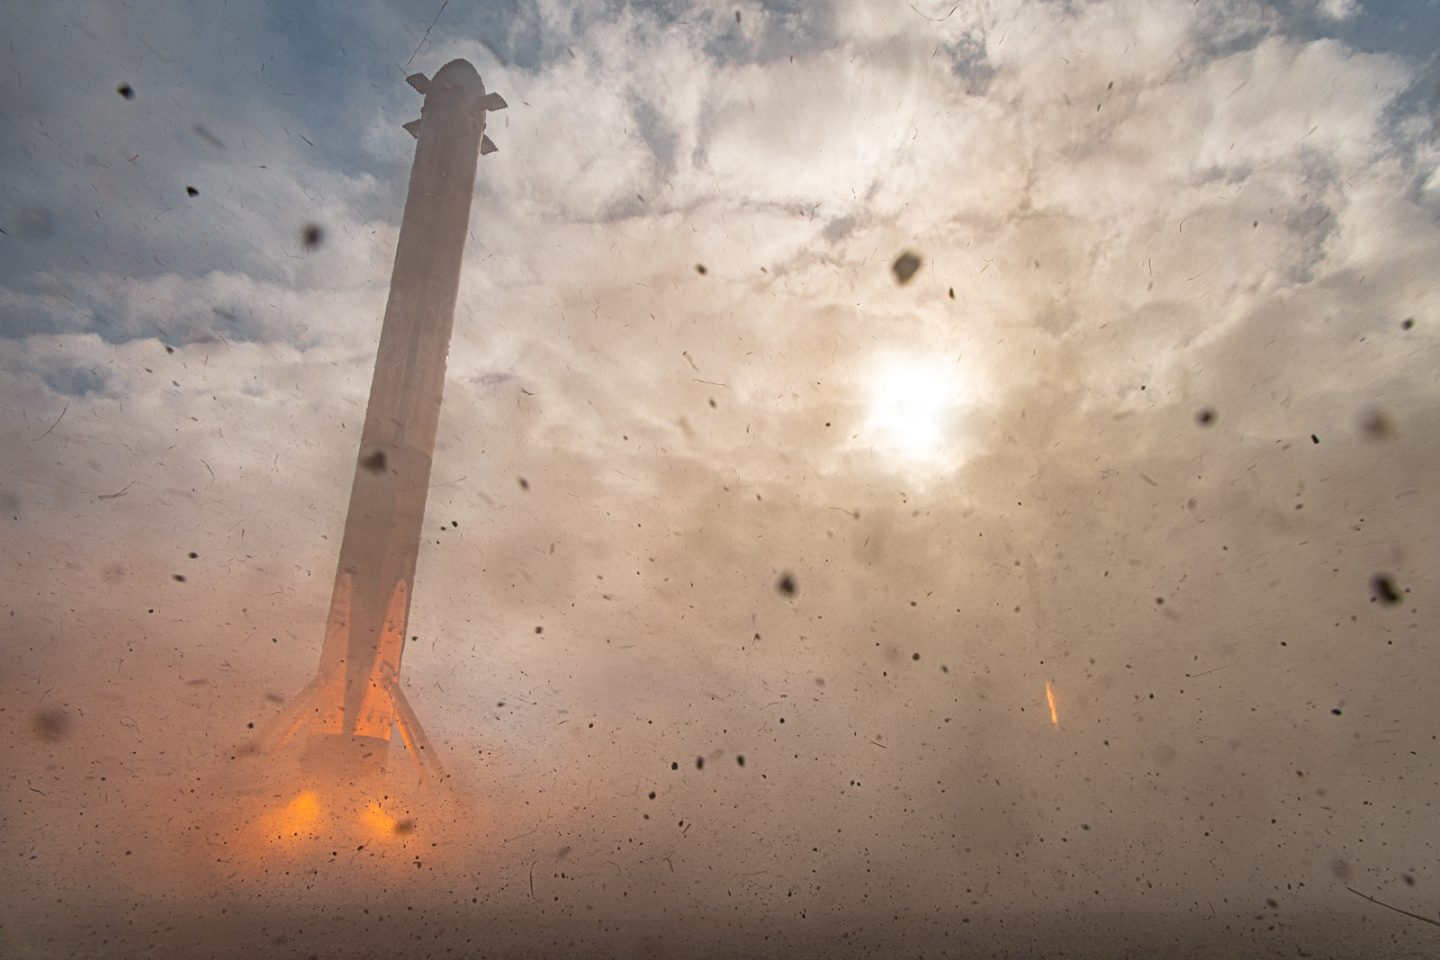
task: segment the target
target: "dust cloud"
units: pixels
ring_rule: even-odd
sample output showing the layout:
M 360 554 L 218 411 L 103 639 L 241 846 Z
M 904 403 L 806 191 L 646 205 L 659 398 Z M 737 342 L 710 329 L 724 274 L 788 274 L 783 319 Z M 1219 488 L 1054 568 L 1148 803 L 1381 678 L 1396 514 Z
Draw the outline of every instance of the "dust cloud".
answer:
M 0 662 L 0 956 L 548 956 L 1421 957 L 1436 945 L 1440 652 L 1433 641 L 1440 405 L 1435 379 L 1440 192 L 1430 13 L 1382 14 L 1367 3 L 1174 3 L 1149 3 L 649 7 L 358 7 L 281 22 L 248 5 L 199 4 L 159 14 L 57 6 L 17 12 L 16 69 L 4 77 L 7 202 L 0 269 L 0 611 L 7 641 Z M 414 141 L 402 128 L 420 107 L 404 76 L 467 57 L 508 102 L 477 178 L 399 682 L 444 775 L 426 784 L 401 746 L 340 760 L 274 729 L 318 669 L 351 481 L 399 468 L 360 440 Z

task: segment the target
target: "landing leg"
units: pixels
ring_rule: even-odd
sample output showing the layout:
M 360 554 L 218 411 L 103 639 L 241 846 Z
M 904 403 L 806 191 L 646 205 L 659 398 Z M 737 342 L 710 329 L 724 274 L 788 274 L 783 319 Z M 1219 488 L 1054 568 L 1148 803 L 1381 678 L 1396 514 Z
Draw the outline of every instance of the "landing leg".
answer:
M 396 712 L 396 721 L 406 749 L 415 765 L 422 781 L 426 781 L 432 777 L 439 782 L 445 780 L 445 774 L 421 726 L 417 716 L 397 683 L 393 689 L 392 694 Z

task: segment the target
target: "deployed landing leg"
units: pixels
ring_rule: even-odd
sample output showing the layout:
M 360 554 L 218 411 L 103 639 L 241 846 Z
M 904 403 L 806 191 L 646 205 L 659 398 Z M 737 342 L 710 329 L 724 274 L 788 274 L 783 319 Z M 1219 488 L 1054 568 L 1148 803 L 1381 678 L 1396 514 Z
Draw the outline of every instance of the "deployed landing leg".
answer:
M 305 728 L 325 716 L 328 701 L 328 692 L 320 677 L 315 677 L 268 725 L 256 742 L 257 749 L 266 754 L 282 750 Z M 387 691 L 394 708 L 394 726 L 398 729 L 403 746 L 423 785 L 443 782 L 448 778 L 413 708 L 397 684 Z M 344 735 L 313 730 L 310 735 L 312 739 L 328 739 Z M 388 736 L 383 738 L 361 738 L 377 743 L 388 743 Z

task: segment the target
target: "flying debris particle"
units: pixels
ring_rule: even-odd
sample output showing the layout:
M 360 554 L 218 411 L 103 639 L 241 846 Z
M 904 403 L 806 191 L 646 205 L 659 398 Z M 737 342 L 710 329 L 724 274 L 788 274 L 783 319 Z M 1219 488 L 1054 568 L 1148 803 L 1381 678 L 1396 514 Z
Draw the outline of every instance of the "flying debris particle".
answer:
M 1320 442 L 1318 435 L 1312 433 L 1310 436 L 1313 444 L 1319 444 Z
M 117 499 L 126 495 L 130 486 L 135 482 L 130 480 L 125 486 L 115 493 L 97 495 L 97 500 L 106 500 Z
M 1331 709 L 1331 714 L 1337 716 L 1342 716 L 1342 711 L 1339 707 Z
M 1401 323 L 1401 329 L 1407 331 L 1413 328 L 1415 322 L 1413 317 L 1404 319 Z
M 776 589 L 783 595 L 789 597 L 794 597 L 797 592 L 797 585 L 794 577 L 791 573 L 787 572 L 781 575 L 776 584 Z
M 132 86 L 128 83 L 122 83 L 116 87 L 116 91 L 121 97 L 127 100 L 131 100 L 135 97 L 135 92 Z
M 165 349 L 167 354 L 172 354 L 175 352 L 173 346 L 166 344 Z
M 1372 579 L 1371 583 L 1374 594 L 1382 603 L 1389 605 L 1395 605 L 1402 602 L 1403 596 L 1397 589 L 1392 577 L 1386 574 L 1377 574 Z
M 407 69 L 427 41 L 431 31 L 437 22 L 444 10 L 448 5 L 449 0 L 443 0 L 442 4 L 421 38 L 421 39 L 406 64 Z M 532 896 L 533 894 L 533 878 L 532 880 Z
M 1049 710 L 1052 726 L 1058 726 L 1058 716 L 1055 699 L 1051 682 L 1047 680 L 1045 686 L 1046 698 Z
M 317 224 L 309 223 L 302 228 L 301 235 L 301 240 L 304 247 L 308 250 L 312 250 L 316 249 L 323 243 L 324 237 L 323 229 Z
M 534 629 L 534 633 L 538 635 L 543 633 L 544 628 L 540 625 L 536 625 Z
M 948 290 L 949 299 L 954 300 L 955 298 L 955 292 L 953 287 L 950 287 Z
M 1390 439 L 1394 436 L 1395 431 L 1394 426 L 1387 414 L 1379 410 L 1371 410 L 1364 414 L 1361 421 L 1361 427 L 1362 431 L 1368 439 L 1378 441 Z
M 1351 887 L 1347 886 L 1348 891 L 1372 903 L 1392 911 L 1433 926 L 1440 927 L 1440 921 L 1407 911 L 1383 902 L 1374 897 L 1365 894 Z
M 678 770 L 678 762 L 672 762 L 671 767 L 672 770 Z
M 362 458 L 360 462 L 362 467 L 371 472 L 378 473 L 385 471 L 387 464 L 387 458 L 384 451 L 377 449 Z
M 703 770 L 704 764 L 704 756 L 697 756 L 696 761 L 696 766 L 697 770 Z
M 735 12 L 735 20 L 738 25 L 741 21 L 741 13 L 738 9 Z
M 920 268 L 922 263 L 921 258 L 916 254 L 910 251 L 904 251 L 894 261 L 891 268 L 899 284 L 903 285 L 909 282 Z
M 202 125 L 197 124 L 192 128 L 196 134 L 212 146 L 222 150 L 226 147 L 221 140 Z
M 188 579 L 182 574 L 173 574 L 172 577 L 173 580 L 180 583 L 185 583 Z
M 745 759 L 744 755 L 737 755 L 736 760 L 738 766 L 743 767 L 745 766 Z
M 33 721 L 33 727 L 35 734 L 39 739 L 49 741 L 58 741 L 64 737 L 70 732 L 72 725 L 72 720 L 69 713 L 62 708 L 56 707 L 37 712 Z
M 1196 414 L 1196 421 L 1199 425 L 1207 427 L 1212 425 L 1215 421 L 1217 416 L 1214 410 L 1210 408 L 1204 408 Z
M 192 551 L 188 553 L 188 559 L 198 559 L 199 557 L 198 552 Z
M 530 487 L 529 481 L 524 477 L 518 477 L 518 484 L 522 490 L 528 491 Z
M 198 189 L 193 186 L 186 185 L 185 189 L 186 193 L 189 197 L 195 197 L 199 195 Z
M 695 269 L 698 274 L 703 276 L 707 274 L 708 271 L 705 265 L 701 263 L 697 263 L 695 266 Z
M 912 661 L 919 661 L 921 657 L 917 651 L 912 654 Z M 913 601 L 912 604 L 913 606 Z

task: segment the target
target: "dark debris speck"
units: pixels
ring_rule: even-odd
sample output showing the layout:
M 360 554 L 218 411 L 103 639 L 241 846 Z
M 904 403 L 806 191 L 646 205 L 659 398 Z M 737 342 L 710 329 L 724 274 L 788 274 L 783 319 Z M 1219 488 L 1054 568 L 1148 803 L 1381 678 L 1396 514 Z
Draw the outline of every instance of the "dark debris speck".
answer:
M 1196 416 L 1196 421 L 1199 425 L 1209 427 L 1216 421 L 1217 416 L 1214 410 L 1209 408 L 1205 408 L 1198 412 Z
M 1362 417 L 1360 425 L 1363 433 L 1368 439 L 1376 441 L 1387 440 L 1394 436 L 1395 430 L 1393 422 L 1385 412 L 1378 410 L 1372 410 L 1365 413 Z
M 921 258 L 916 254 L 910 251 L 903 251 L 895 260 L 890 267 L 898 283 L 902 285 L 907 284 L 919 270 L 922 264 Z
M 127 83 L 122 83 L 117 86 L 116 91 L 121 97 L 127 100 L 135 99 L 135 91 L 131 85 Z
M 70 732 L 73 722 L 69 713 L 64 708 L 54 707 L 37 712 L 34 717 L 33 728 L 36 736 L 40 739 L 50 741 L 60 740 Z
M 789 597 L 794 597 L 798 590 L 797 584 L 793 575 L 787 572 L 781 575 L 776 584 L 776 590 L 783 595 Z
M 1388 605 L 1395 605 L 1401 603 L 1403 596 L 1396 586 L 1392 577 L 1386 574 L 1377 574 L 1372 579 L 1371 584 L 1376 598 Z
M 387 458 L 384 451 L 378 449 L 365 456 L 361 460 L 361 466 L 370 471 L 375 473 L 379 473 L 385 471 L 387 464 Z
M 186 185 L 185 189 L 187 196 L 191 197 L 195 197 L 199 195 L 198 189 L 193 186 Z
M 301 235 L 301 240 L 304 247 L 309 250 L 317 249 L 324 242 L 324 231 L 318 224 L 308 223 L 302 228 Z

